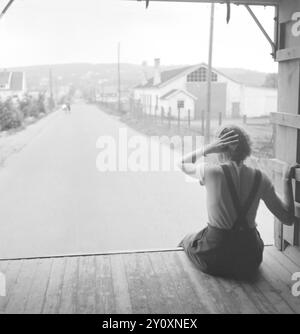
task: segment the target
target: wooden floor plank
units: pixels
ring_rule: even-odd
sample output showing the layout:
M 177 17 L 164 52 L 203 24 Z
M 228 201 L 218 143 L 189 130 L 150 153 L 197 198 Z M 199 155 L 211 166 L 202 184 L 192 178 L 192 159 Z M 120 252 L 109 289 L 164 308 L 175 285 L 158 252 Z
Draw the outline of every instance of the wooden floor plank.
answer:
M 6 296 L 0 298 L 0 311 L 1 313 L 5 313 L 5 308 L 8 302 L 9 298 L 12 293 L 13 290 L 16 286 L 17 281 L 18 283 L 18 278 L 23 262 L 23 261 L 19 260 L 21 261 L 11 261 L 7 263 L 6 267 L 3 267 L 3 271 L 5 275 L 6 283 Z
M 195 275 L 194 284 L 199 290 L 200 288 L 199 295 L 204 296 L 206 292 L 207 300 L 215 308 L 214 313 L 264 313 L 268 314 L 273 313 L 277 313 L 275 308 L 272 305 L 258 289 L 249 283 L 241 282 L 238 285 L 239 294 L 242 294 L 242 300 L 246 303 L 250 302 L 251 308 L 239 307 L 240 301 L 236 302 L 236 298 L 232 298 L 232 295 L 222 288 L 222 284 L 220 279 L 215 279 L 208 275 L 202 273 L 188 260 L 184 253 L 179 253 L 180 258 L 186 259 L 187 264 L 185 265 L 191 267 L 193 271 L 192 277 Z M 236 288 L 236 282 L 231 288 Z M 203 287 L 207 290 L 203 292 Z
M 295 273 L 296 272 L 300 272 L 300 267 L 296 265 L 293 261 L 282 252 L 276 249 L 272 249 L 270 248 L 265 251 L 265 254 L 268 254 L 273 258 L 280 263 L 280 265 L 287 269 L 291 274 Z
M 64 276 L 67 258 L 54 258 L 53 261 L 51 271 L 50 278 L 47 289 L 45 298 L 42 312 L 46 314 L 56 314 L 59 312 Z
M 84 257 L 79 257 L 79 271 L 78 286 L 78 290 L 77 294 L 78 298 L 77 312 L 81 314 L 92 314 L 96 313 L 96 279 L 95 260 L 95 256 L 88 256 Z
M 231 280 L 217 279 L 201 272 L 188 260 L 184 252 L 153 252 L 92 256 L 23 260 L 0 261 L 0 271 L 6 274 L 8 296 L 0 299 L 0 313 L 128 313 L 180 313 L 282 313 L 300 313 L 300 298 L 293 297 L 291 291 L 292 284 L 291 275 L 300 269 L 296 261 L 271 247 L 266 249 L 264 261 L 257 280 L 251 282 L 238 282 Z
M 267 259 L 265 267 L 266 267 L 268 279 L 274 287 L 275 286 L 279 294 L 294 311 L 296 313 L 300 314 L 300 299 L 293 296 L 291 290 L 293 283 L 291 279 L 291 273 L 288 272 L 287 269 L 280 265 L 280 263 L 275 260 L 269 255 L 267 255 Z
M 270 267 L 272 271 L 275 271 L 277 276 L 281 278 L 282 282 L 290 289 L 293 283 L 291 279 L 292 275 L 293 272 L 291 272 L 284 266 L 280 263 L 279 259 L 274 257 L 270 254 L 269 253 L 265 253 L 265 264 L 269 267 Z
M 285 249 L 284 254 L 288 257 L 300 268 L 300 250 L 290 246 Z
M 266 266 L 262 265 L 260 269 L 260 274 L 255 282 L 252 283 L 266 298 L 273 306 L 279 314 L 293 314 L 294 312 L 293 310 L 280 295 L 280 290 L 270 282 L 269 277 L 267 273 Z
M 38 264 L 37 260 L 24 260 L 22 267 L 14 287 L 10 293 L 8 302 L 5 308 L 5 313 L 10 314 L 20 314 L 24 313 L 26 305 L 34 278 Z
M 52 265 L 52 259 L 39 259 L 38 263 L 35 276 L 34 276 L 30 291 L 24 312 L 24 313 L 37 314 L 41 313 L 43 307 L 45 296 L 49 282 Z
M 141 269 L 137 260 L 137 254 L 128 254 L 123 256 L 123 259 L 125 267 L 128 284 L 130 297 L 131 301 L 132 311 L 135 315 L 137 313 L 146 314 L 151 312 L 148 302 L 144 282 L 143 272 L 142 274 Z
M 0 272 L 4 274 L 5 274 L 6 270 L 9 265 L 9 261 L 1 261 L 0 264 Z
M 231 304 L 235 306 L 236 307 L 238 311 L 234 313 L 247 314 L 258 314 L 259 312 L 255 305 L 244 290 L 240 283 L 234 280 L 226 279 L 218 279 L 218 280 L 225 291 L 225 295 L 230 296 Z
M 245 282 L 241 282 L 241 285 L 244 290 L 255 305 L 260 314 L 278 314 L 278 312 L 274 306 L 272 304 L 260 290 L 253 284 Z
M 204 314 L 209 313 L 209 309 L 198 299 L 197 294 L 192 284 L 189 276 L 185 270 L 178 256 L 177 252 L 167 252 L 162 254 L 165 264 L 174 283 L 183 308 L 186 313 L 197 314 Z
M 165 301 L 165 296 L 163 293 L 163 288 L 161 285 L 156 273 L 153 269 L 148 253 L 141 253 L 136 256 L 138 267 L 140 268 L 143 279 L 143 283 L 147 300 L 148 305 L 150 309 L 150 314 L 161 314 L 170 313 L 171 309 L 168 309 L 166 299 Z
M 6 284 L 7 286 L 6 279 L 6 275 L 7 269 L 9 265 L 9 261 L 2 261 L 4 262 L 0 262 L 0 282 L 1 286 L 0 295 L 0 314 L 1 312 L 1 303 L 3 303 L 5 302 L 6 292 L 7 294 L 7 289 Z
M 184 252 L 178 254 L 179 258 L 188 274 L 199 299 L 206 306 L 210 313 L 219 313 L 224 314 L 231 313 L 226 301 L 223 298 L 223 296 L 220 290 L 220 285 L 217 280 L 210 276 L 203 273 L 194 266 L 188 259 Z
M 111 256 L 98 256 L 95 258 L 96 274 L 96 312 L 102 314 L 111 314 L 116 313 L 116 310 L 114 294 L 113 282 L 111 266 Z
M 73 314 L 77 312 L 77 299 L 78 277 L 78 257 L 70 257 L 66 259 L 65 270 L 62 286 L 62 291 L 59 306 L 58 313 L 63 314 Z
M 121 314 L 130 314 L 133 312 L 130 298 L 129 289 L 125 268 L 123 260 L 123 255 L 117 254 L 111 256 L 111 266 L 112 278 L 114 294 L 114 299 L 115 303 L 116 313 Z
M 184 313 L 184 309 L 183 309 L 178 295 L 177 290 L 167 269 L 164 263 L 160 253 L 149 253 L 149 257 L 154 272 L 155 272 L 161 288 L 159 293 L 163 296 L 164 302 L 166 306 L 167 311 L 165 312 L 168 314 L 180 314 Z

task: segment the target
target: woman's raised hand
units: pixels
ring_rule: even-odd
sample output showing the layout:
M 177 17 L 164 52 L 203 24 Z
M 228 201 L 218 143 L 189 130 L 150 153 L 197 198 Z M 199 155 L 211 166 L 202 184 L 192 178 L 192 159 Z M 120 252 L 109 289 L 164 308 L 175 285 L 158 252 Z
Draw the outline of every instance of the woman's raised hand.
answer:
M 205 154 L 218 153 L 220 153 L 226 151 L 229 147 L 231 145 L 237 145 L 239 141 L 238 136 L 238 134 L 235 134 L 234 130 L 233 130 L 226 133 L 216 140 L 210 144 L 208 144 L 205 148 Z

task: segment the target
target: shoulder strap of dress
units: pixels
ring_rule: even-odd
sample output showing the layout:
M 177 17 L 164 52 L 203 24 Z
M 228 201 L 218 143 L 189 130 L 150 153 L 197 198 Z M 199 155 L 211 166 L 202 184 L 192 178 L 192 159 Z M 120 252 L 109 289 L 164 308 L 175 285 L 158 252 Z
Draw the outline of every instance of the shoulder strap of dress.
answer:
M 232 201 L 236 210 L 238 216 L 239 216 L 242 210 L 241 203 L 234 184 L 230 170 L 229 166 L 224 164 L 220 166 L 222 167 L 222 168 L 228 185 Z
M 256 170 L 255 173 L 254 181 L 250 192 L 248 197 L 244 205 L 242 206 L 240 199 L 237 193 L 236 188 L 234 184 L 230 170 L 228 165 L 221 165 L 228 185 L 232 200 L 233 203 L 237 213 L 238 218 L 241 218 L 246 216 L 254 200 L 258 190 L 261 183 L 262 175 L 260 171 L 261 170 Z
M 262 175 L 260 170 L 256 170 L 255 175 L 254 182 L 250 193 L 243 207 L 242 212 L 244 216 L 246 216 L 251 206 L 252 205 L 259 188 L 261 183 Z

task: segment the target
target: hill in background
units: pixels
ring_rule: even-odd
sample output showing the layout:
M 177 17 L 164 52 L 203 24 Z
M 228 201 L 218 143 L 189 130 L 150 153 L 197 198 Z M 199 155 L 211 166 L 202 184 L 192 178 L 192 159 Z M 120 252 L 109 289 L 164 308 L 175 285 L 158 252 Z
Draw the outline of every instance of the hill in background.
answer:
M 88 86 L 102 85 L 113 87 L 117 87 L 117 64 L 107 64 L 75 63 L 73 64 L 41 65 L 35 66 L 12 68 L 7 70 L 18 70 L 25 71 L 27 76 L 27 82 L 29 90 L 43 90 L 49 88 L 49 70 L 52 70 L 53 84 L 55 87 L 71 85 L 80 88 Z M 267 77 L 273 74 L 235 68 L 217 68 L 227 76 L 237 81 L 253 86 L 262 86 L 266 83 Z M 122 63 L 121 66 L 121 76 L 123 89 L 129 89 L 140 83 L 142 76 L 142 65 Z M 173 68 L 177 68 L 184 65 L 175 65 L 171 66 L 161 66 L 162 71 Z M 153 67 L 149 66 L 147 68 L 148 76 L 151 77 L 153 73 Z

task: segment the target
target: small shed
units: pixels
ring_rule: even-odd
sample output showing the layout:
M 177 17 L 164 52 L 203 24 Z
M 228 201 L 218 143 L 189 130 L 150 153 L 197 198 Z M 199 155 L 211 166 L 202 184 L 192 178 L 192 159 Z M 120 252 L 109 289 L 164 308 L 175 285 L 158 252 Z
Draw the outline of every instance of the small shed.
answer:
M 181 119 L 187 119 L 190 112 L 190 116 L 193 120 L 195 113 L 195 102 L 197 99 L 197 97 L 190 93 L 184 90 L 177 89 L 173 89 L 161 97 L 161 105 L 165 111 L 171 111 L 171 117 L 178 117 L 178 112 Z

